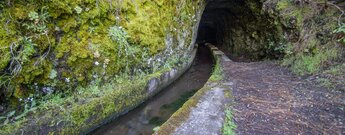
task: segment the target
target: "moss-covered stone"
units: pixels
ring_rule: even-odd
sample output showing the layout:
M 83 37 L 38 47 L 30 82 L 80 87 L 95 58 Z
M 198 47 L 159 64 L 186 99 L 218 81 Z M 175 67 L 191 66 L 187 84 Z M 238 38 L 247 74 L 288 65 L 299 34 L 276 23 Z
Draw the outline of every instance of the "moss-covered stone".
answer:
M 40 86 L 34 93 L 40 93 L 39 89 L 46 87 L 53 87 L 49 84 L 54 84 L 55 89 L 59 91 L 65 91 L 80 85 L 84 85 L 96 79 L 96 76 L 103 76 L 103 81 L 107 79 L 112 78 L 117 74 L 124 71 L 129 66 L 130 70 L 146 64 L 148 57 L 154 57 L 163 51 L 169 46 L 173 49 L 177 48 L 182 42 L 180 49 L 184 48 L 188 48 L 191 43 L 192 29 L 196 22 L 190 19 L 199 9 L 196 4 L 202 0 L 196 1 L 191 0 L 183 1 L 179 1 L 175 0 L 171 1 L 158 0 L 154 1 L 147 0 L 139 1 L 126 0 L 122 1 L 94 0 L 81 1 L 81 0 L 62 0 L 42 1 L 36 0 L 28 1 L 12 0 L 2 4 L 3 9 L 0 12 L 0 22 L 2 27 L 0 27 L 0 50 L 1 54 L 0 65 L 1 76 L 12 76 L 10 82 L 11 86 L 2 84 L 0 92 L 10 96 L 2 97 L 2 99 L 6 99 L 13 94 L 14 87 L 29 87 L 36 83 Z M 135 56 L 129 59 L 119 53 L 126 50 L 122 50 L 118 42 L 109 37 L 109 28 L 114 26 L 121 27 L 129 34 L 127 39 L 135 52 Z M 15 57 L 25 53 L 22 48 L 26 46 L 20 43 L 19 39 L 28 38 L 32 40 L 33 48 L 34 52 L 27 56 L 27 62 L 23 62 L 20 58 L 16 63 Z M 53 79 L 47 78 L 52 70 L 57 71 L 57 77 Z M 171 40 L 174 42 L 167 44 L 166 40 Z M 99 56 L 95 57 L 95 52 L 97 52 Z M 13 49 L 13 44 L 18 45 Z M 183 34 L 183 38 L 177 36 Z M 166 35 L 176 35 L 172 37 Z M 105 64 L 107 68 L 102 68 Z M 69 83 L 65 83 L 67 79 Z

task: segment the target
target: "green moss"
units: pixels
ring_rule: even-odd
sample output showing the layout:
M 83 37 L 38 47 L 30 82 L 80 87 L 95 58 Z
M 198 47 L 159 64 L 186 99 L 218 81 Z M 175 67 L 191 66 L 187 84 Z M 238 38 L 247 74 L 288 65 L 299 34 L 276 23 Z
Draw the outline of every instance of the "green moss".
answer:
M 214 66 L 213 68 L 212 75 L 209 80 L 209 81 L 213 82 L 217 82 L 223 79 L 223 70 L 221 66 L 221 63 L 220 58 L 216 58 L 215 61 L 216 61 Z
M 173 114 L 168 120 L 168 121 L 163 124 L 155 134 L 160 134 L 165 135 L 172 134 L 176 128 L 180 126 L 186 119 L 188 119 L 189 114 L 192 108 L 196 106 L 199 100 L 204 94 L 206 92 L 212 88 L 206 87 L 201 88 L 197 93 L 186 102 L 184 103 L 182 107 Z
M 322 74 L 316 81 L 319 85 L 333 90 L 345 91 L 345 86 L 342 78 L 344 78 L 345 76 L 345 65 L 344 63 L 340 63 L 335 66 L 328 69 L 320 73 Z
M 342 71 L 345 70 L 345 63 L 342 64 L 338 65 L 337 65 L 325 71 L 325 73 L 337 76 L 338 75 L 340 75 L 345 72 Z
M 291 1 L 285 0 L 279 0 L 277 4 L 277 8 L 278 10 L 282 10 L 287 8 L 292 5 Z
M 151 125 L 155 125 L 158 126 L 163 124 L 164 122 L 164 120 L 162 118 L 158 117 L 153 117 L 153 118 L 149 120 L 149 124 Z
M 225 121 L 223 127 L 223 135 L 235 135 L 235 130 L 237 127 L 233 120 L 233 115 L 231 109 L 226 109 L 225 112 Z
M 224 108 L 225 114 L 225 119 L 223 124 L 222 133 L 224 135 L 235 135 L 235 131 L 237 127 L 237 126 L 234 122 L 233 117 L 232 104 L 234 103 L 225 105 L 225 110 Z M 227 90 L 229 91 L 224 91 L 225 93 L 225 97 L 229 99 L 233 99 L 232 94 L 232 90 Z
M 26 2 L 18 1 L 11 1 L 13 6 L 3 5 L 2 13 L 0 11 L 0 23 L 6 27 L 0 27 L 0 50 L 1 54 L 0 65 L 0 70 L 8 70 L 8 65 L 11 60 L 10 47 L 12 42 L 17 42 L 20 37 L 30 37 L 35 45 L 35 52 L 28 56 L 29 62 L 22 64 L 22 71 L 14 79 L 15 85 L 22 86 L 37 83 L 43 86 L 51 84 L 60 84 L 56 86 L 59 91 L 65 91 L 72 88 L 67 85 L 64 79 L 69 78 L 73 83 L 86 84 L 95 79 L 100 79 L 93 76 L 104 74 L 102 80 L 106 80 L 121 72 L 124 72 L 125 66 L 134 67 L 138 67 L 138 65 L 145 65 L 147 57 L 151 57 L 159 53 L 166 48 L 166 35 L 170 33 L 174 35 L 182 34 L 183 30 L 190 32 L 195 22 L 191 21 L 188 14 L 192 14 L 199 9 L 193 8 L 198 1 L 186 0 L 188 1 L 163 1 L 165 0 L 151 1 L 147 0 L 134 2 L 131 0 L 118 1 L 100 0 L 88 0 L 84 1 L 66 0 L 59 0 L 45 1 L 34 0 Z M 127 59 L 123 56 L 118 55 L 120 51 L 119 44 L 108 37 L 108 29 L 114 26 L 120 26 L 124 27 L 129 36 L 128 41 L 135 50 L 136 53 L 134 58 Z M 53 80 L 46 77 L 46 73 L 32 70 L 33 69 L 43 69 L 49 73 L 52 68 L 60 67 L 57 71 L 58 77 Z M 41 56 L 46 61 L 42 64 L 31 64 L 37 60 L 37 56 Z M 188 37 L 184 47 L 189 47 L 191 40 L 191 32 L 184 37 Z M 34 19 L 30 18 L 29 13 L 37 13 L 38 18 Z M 28 26 L 40 29 L 40 33 L 31 28 L 25 28 Z M 94 52 L 98 52 L 101 55 L 95 59 Z M 105 69 L 101 68 L 106 61 L 109 61 Z M 175 35 L 174 40 L 175 45 L 179 39 Z M 42 82 L 36 82 L 33 80 L 42 80 Z M 179 30 L 172 31 L 174 27 Z M 101 64 L 98 66 L 95 65 L 96 62 Z M 45 19 L 39 17 L 45 15 Z M 27 74 L 32 71 L 34 74 Z M 10 72 L 5 74 L 13 75 Z M 146 55 L 144 59 L 141 55 Z M 177 47 L 176 44 L 173 49 Z
M 143 76 L 140 74 L 129 77 L 127 74 L 123 74 L 123 76 L 119 76 L 114 80 L 109 83 L 104 84 L 100 82 L 94 82 L 86 87 L 79 86 L 73 93 L 57 94 L 53 94 L 47 97 L 45 97 L 39 102 L 38 111 L 29 111 L 30 115 L 19 121 L 14 121 L 8 124 L 3 125 L 0 129 L 0 134 L 5 134 L 19 132 L 22 130 L 28 133 L 34 133 L 39 132 L 42 126 L 50 126 L 45 132 L 53 131 L 58 134 L 79 134 L 82 132 L 87 132 L 99 124 L 118 116 L 125 112 L 134 108 L 147 99 L 149 96 L 146 89 L 147 88 L 146 84 L 153 78 L 162 76 L 165 71 L 169 71 L 169 69 L 164 69 L 152 74 Z M 31 125 L 30 123 L 35 123 L 35 125 Z
M 32 112 L 31 116 L 27 119 L 23 119 L 10 124 L 4 125 L 1 129 L 1 134 L 13 133 L 26 126 L 31 126 L 26 124 L 35 119 L 36 123 L 35 127 L 43 126 L 40 124 L 47 124 L 48 121 L 52 131 L 56 129 L 56 133 L 62 133 L 77 134 L 81 131 L 86 131 L 91 128 L 109 118 L 114 117 L 125 111 L 134 107 L 145 100 L 148 96 L 146 93 L 146 87 L 147 79 L 140 79 L 138 78 L 131 81 L 126 81 L 120 84 L 112 83 L 101 86 L 96 85 L 77 89 L 78 93 L 76 93 L 72 96 L 64 97 L 61 95 L 54 95 L 46 101 L 42 101 L 39 107 L 40 111 L 38 112 Z M 36 132 L 35 128 L 26 132 Z M 63 122 L 64 125 L 62 129 L 59 128 Z M 55 117 L 50 117 L 51 115 L 55 115 Z
M 296 57 L 286 58 L 283 63 L 283 65 L 292 65 L 291 69 L 296 73 L 302 75 L 308 74 L 312 74 L 320 71 L 323 67 L 325 62 L 334 60 L 335 59 L 339 57 L 339 51 L 336 49 L 338 48 L 332 48 L 330 49 L 321 50 L 317 50 L 315 54 L 313 55 L 307 54 L 303 54 Z
M 3 12 L 5 13 L 1 14 L 0 15 L 0 25 L 1 23 L 2 27 L 0 27 L 0 55 L 1 53 L 0 60 L 0 71 L 4 69 L 9 63 L 11 59 L 10 49 L 10 45 L 17 40 L 16 39 L 15 33 L 16 34 L 15 28 L 16 26 L 12 23 L 8 23 L 8 19 L 5 18 L 10 17 L 6 14 L 8 14 L 9 10 L 4 10 Z
M 301 7 L 298 5 L 296 5 L 290 1 L 285 0 L 283 1 L 279 1 L 277 4 L 277 9 L 281 12 L 282 16 L 283 24 L 285 24 L 285 26 L 293 28 L 297 27 L 299 29 L 302 27 L 306 18 L 305 16 L 310 15 L 314 9 L 308 6 Z M 295 23 L 291 24 L 292 20 L 290 19 L 295 19 L 296 21 Z
M 280 14 L 280 19 L 283 26 L 289 28 L 293 30 L 293 34 L 289 34 L 294 38 L 287 40 L 288 47 L 287 45 L 284 49 L 286 54 L 283 61 L 283 65 L 289 66 L 291 70 L 300 75 L 310 74 L 314 74 L 319 72 L 334 64 L 337 60 L 341 59 L 341 51 L 343 47 L 336 45 L 332 40 L 332 34 L 330 31 L 336 28 L 338 20 L 335 16 L 339 16 L 340 12 L 336 8 L 332 7 L 328 8 L 316 8 L 320 6 L 316 4 L 318 2 L 311 2 L 308 4 L 299 5 L 289 1 L 285 0 L 277 0 L 277 8 Z M 297 22 L 292 23 L 294 19 Z

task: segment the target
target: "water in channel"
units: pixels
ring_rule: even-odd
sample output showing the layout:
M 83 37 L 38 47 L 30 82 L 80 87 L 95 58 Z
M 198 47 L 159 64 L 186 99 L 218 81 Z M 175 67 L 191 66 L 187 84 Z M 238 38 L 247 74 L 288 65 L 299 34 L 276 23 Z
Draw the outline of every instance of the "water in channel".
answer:
M 189 69 L 178 79 L 169 86 L 156 95 L 146 102 L 135 109 L 107 124 L 97 129 L 89 134 L 96 135 L 150 135 L 154 132 L 152 128 L 159 126 L 163 123 L 179 108 L 199 89 L 202 88 L 210 76 L 212 69 L 213 61 L 209 50 L 204 46 L 200 45 L 195 59 L 190 69 Z

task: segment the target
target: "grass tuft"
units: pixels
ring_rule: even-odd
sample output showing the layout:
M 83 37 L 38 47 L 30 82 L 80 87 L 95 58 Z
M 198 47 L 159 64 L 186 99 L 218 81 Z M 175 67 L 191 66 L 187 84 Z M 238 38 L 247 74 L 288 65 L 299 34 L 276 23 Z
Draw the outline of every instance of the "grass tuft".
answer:
M 237 127 L 233 120 L 233 117 L 231 109 L 226 109 L 225 112 L 226 117 L 225 120 L 223 127 L 223 135 L 235 135 L 235 130 Z

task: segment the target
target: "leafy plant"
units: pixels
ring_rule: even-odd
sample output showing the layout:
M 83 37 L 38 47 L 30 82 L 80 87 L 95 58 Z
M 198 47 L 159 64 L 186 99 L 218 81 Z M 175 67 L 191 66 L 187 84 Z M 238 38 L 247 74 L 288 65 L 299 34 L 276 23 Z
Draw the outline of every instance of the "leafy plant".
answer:
M 119 46 L 118 51 L 119 49 L 119 53 L 117 54 L 122 55 L 120 54 L 130 55 L 128 51 L 130 50 L 129 47 L 130 49 L 130 44 L 128 43 L 127 38 L 129 38 L 128 34 L 126 33 L 122 27 L 114 26 L 109 28 L 109 35 L 112 39 L 113 40 L 117 42 Z M 122 51 L 124 50 L 125 52 L 123 53 Z
M 5 5 L 5 1 L 0 1 L 0 12 L 1 12 L 3 8 L 4 10 Z
M 21 38 L 20 38 L 18 43 L 12 43 L 11 47 L 11 51 L 12 57 L 10 65 L 11 74 L 13 75 L 17 75 L 21 71 L 22 67 L 22 65 L 30 61 L 31 56 L 36 53 L 35 47 L 36 45 L 37 44 L 33 43 L 32 39 L 28 37 L 23 37 Z
M 8 88 L 10 84 L 11 80 L 11 76 L 9 75 L 1 75 L 0 78 L 0 88 Z
M 313 55 L 309 54 L 304 54 L 299 56 L 298 55 L 296 59 L 289 60 L 293 62 L 291 69 L 296 73 L 300 75 L 313 74 L 318 72 L 324 67 L 326 62 L 335 59 L 339 56 L 339 51 L 335 48 L 330 48 L 332 49 L 328 49 L 322 50 L 322 53 L 317 53 Z
M 23 24 L 27 29 L 33 31 L 33 32 L 42 34 L 47 33 L 48 30 L 47 25 L 48 20 L 50 16 L 49 15 L 46 9 L 46 7 L 43 7 L 40 13 L 38 13 L 35 11 L 33 11 L 29 12 L 28 17 L 30 21 L 26 23 Z
M 338 41 L 344 44 L 345 44 L 345 23 L 342 23 L 342 25 L 340 27 L 333 31 L 333 33 L 339 34 L 339 38 Z
M 24 106 L 24 111 L 19 115 L 15 117 L 14 116 L 14 120 L 18 120 L 24 117 L 30 112 L 35 111 L 37 109 L 36 104 L 36 102 L 34 98 L 33 97 L 29 97 L 26 102 Z
M 31 61 L 31 57 L 36 53 L 35 46 L 37 46 L 32 40 L 30 37 L 20 37 L 17 42 L 13 42 L 10 46 L 10 50 L 11 58 L 10 64 L 8 68 L 8 72 L 0 75 L 0 88 L 7 90 L 4 92 L 9 92 L 10 94 L 12 89 L 13 91 L 12 80 L 13 78 L 19 74 L 22 70 L 22 66 L 27 63 Z
M 50 80 L 51 79 L 55 79 L 57 76 L 57 71 L 53 69 L 53 71 L 52 69 L 49 75 Z
M 132 63 L 136 62 L 137 59 L 136 54 L 142 51 L 141 50 L 141 49 L 133 45 L 132 45 L 128 42 L 128 38 L 130 37 L 120 25 L 120 27 L 116 26 L 114 26 L 109 28 L 109 35 L 114 42 L 115 40 L 117 44 L 118 56 L 120 58 L 121 58 L 118 62 L 118 64 L 122 64 L 125 63 L 125 68 L 126 72 L 129 72 L 130 68 L 129 70 L 130 63 Z M 142 55 L 142 57 L 147 57 L 143 55 Z
M 29 98 L 23 100 L 21 100 L 25 102 L 24 109 L 22 112 L 16 111 L 15 110 L 13 111 L 8 112 L 6 116 L 0 116 L 0 121 L 3 120 L 5 121 L 3 123 L 4 125 L 10 122 L 11 121 L 16 121 L 24 117 L 30 112 L 35 111 L 37 109 L 36 104 L 36 102 L 34 98 L 32 97 L 34 96 L 30 96 Z M 19 115 L 16 115 L 17 114 Z
M 83 9 L 81 7 L 77 6 L 73 9 L 77 12 L 75 13 L 79 14 L 82 13 Z
M 5 116 L 0 116 L 0 120 L 6 119 L 5 120 L 3 124 L 7 124 L 10 120 L 10 118 L 14 116 L 16 112 L 17 111 L 12 111 L 6 114 L 8 115 Z
M 31 11 L 28 15 L 31 21 L 35 21 L 33 20 L 37 21 L 35 20 L 39 19 L 39 16 L 37 12 Z
M 32 56 L 35 52 L 36 54 L 35 48 L 33 48 L 37 45 L 33 43 L 31 38 L 25 37 L 21 40 L 20 44 L 22 47 L 22 51 L 18 54 L 19 55 L 15 58 L 21 61 L 21 63 L 23 63 L 29 61 L 30 61 L 30 56 Z

